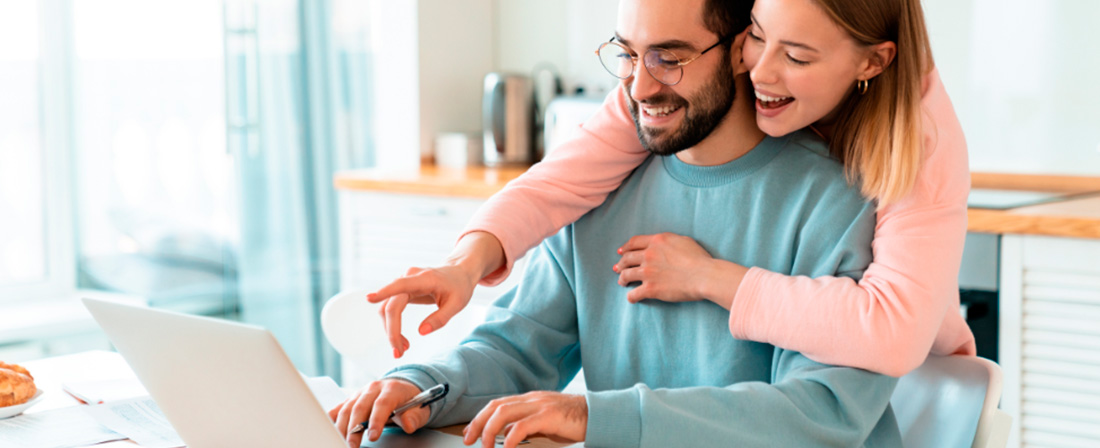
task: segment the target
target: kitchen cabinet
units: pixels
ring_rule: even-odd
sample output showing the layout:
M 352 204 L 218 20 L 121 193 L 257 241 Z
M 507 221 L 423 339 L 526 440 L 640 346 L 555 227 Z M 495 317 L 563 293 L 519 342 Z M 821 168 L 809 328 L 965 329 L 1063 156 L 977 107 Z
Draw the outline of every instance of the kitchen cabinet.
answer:
M 429 267 L 439 265 L 450 252 L 466 224 L 485 199 L 376 191 L 343 191 L 339 197 L 341 264 L 341 291 L 360 290 L 365 293 L 376 289 L 405 274 L 409 267 Z M 436 307 L 411 305 L 403 315 L 403 334 L 410 340 L 411 348 L 402 359 L 394 359 L 382 332 L 380 319 L 377 315 L 366 316 L 366 324 L 378 326 L 379 341 L 374 341 L 372 352 L 378 352 L 368 360 L 343 359 L 341 371 L 343 388 L 358 388 L 379 377 L 393 368 L 403 364 L 426 361 L 446 347 L 453 346 L 482 320 L 487 306 L 519 282 L 521 275 L 512 275 L 501 284 L 491 287 L 480 286 L 475 289 L 471 304 L 442 329 L 425 337 L 417 334 L 417 326 Z M 525 262 L 520 258 L 513 267 L 518 272 L 522 272 Z
M 1014 417 L 1010 446 L 1100 447 L 1100 239 L 1069 238 L 1028 235 L 1006 235 L 1002 238 L 1000 272 L 1000 362 L 1004 375 L 1003 409 Z
M 368 191 L 344 192 L 340 197 L 341 290 L 364 289 L 373 290 L 405 274 L 409 267 L 429 267 L 439 265 L 451 251 L 465 225 L 485 199 Z M 517 284 L 521 276 L 513 275 L 500 284 L 492 287 L 479 286 L 475 291 L 470 303 L 487 305 Z M 523 259 L 517 261 L 514 269 L 521 273 L 524 263 Z

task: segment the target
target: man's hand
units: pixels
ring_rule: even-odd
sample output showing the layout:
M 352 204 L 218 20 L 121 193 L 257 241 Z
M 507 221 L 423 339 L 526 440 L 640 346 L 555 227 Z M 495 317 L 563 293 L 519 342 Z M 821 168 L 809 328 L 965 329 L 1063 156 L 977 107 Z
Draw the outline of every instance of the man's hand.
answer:
M 377 441 L 393 410 L 414 397 L 421 392 L 418 387 L 406 381 L 393 379 L 385 379 L 371 383 L 328 412 L 329 416 L 334 422 L 341 435 L 346 438 L 349 447 L 358 448 L 361 444 L 363 435 L 367 434 L 370 441 Z M 412 433 L 426 424 L 430 416 L 430 408 L 420 407 L 401 413 L 398 423 L 406 433 Z M 365 431 L 357 433 L 350 432 L 357 425 L 366 421 L 370 421 Z
M 367 295 L 367 300 L 372 303 L 385 302 L 378 308 L 396 358 L 400 358 L 410 347 L 408 339 L 401 334 L 401 315 L 409 303 L 426 304 L 436 304 L 439 309 L 428 316 L 420 325 L 418 330 L 421 335 L 425 335 L 443 326 L 469 303 L 474 289 L 479 278 L 472 278 L 468 271 L 452 264 L 435 268 L 410 268 L 406 275 L 384 286 L 376 292 Z
M 480 436 L 483 448 L 493 448 L 498 433 L 509 427 L 503 448 L 516 448 L 520 442 L 531 436 L 546 436 L 557 442 L 566 442 L 571 443 L 583 441 L 586 435 L 588 412 L 586 398 L 581 395 L 571 395 L 554 392 L 540 391 L 493 400 L 471 421 L 464 431 L 464 443 L 471 446 Z

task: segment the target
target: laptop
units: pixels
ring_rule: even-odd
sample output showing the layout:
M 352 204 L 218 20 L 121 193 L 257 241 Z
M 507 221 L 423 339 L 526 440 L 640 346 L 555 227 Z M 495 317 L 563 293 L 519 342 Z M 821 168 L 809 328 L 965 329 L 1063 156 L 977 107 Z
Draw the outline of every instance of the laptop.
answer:
M 88 298 L 84 298 L 83 303 L 140 380 L 189 448 L 256 446 L 298 448 L 303 447 L 346 448 L 347 444 L 272 334 L 262 327 Z M 466 448 L 459 437 L 428 430 L 407 436 L 398 428 L 388 428 L 377 443 L 364 441 L 363 446 L 374 448 Z

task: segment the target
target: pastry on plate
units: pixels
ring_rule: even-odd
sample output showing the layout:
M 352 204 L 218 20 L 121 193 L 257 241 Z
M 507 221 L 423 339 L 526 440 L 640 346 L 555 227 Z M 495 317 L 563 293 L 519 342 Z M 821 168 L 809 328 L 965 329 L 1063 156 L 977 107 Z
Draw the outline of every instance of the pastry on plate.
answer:
M 33 378 L 26 369 L 18 365 L 4 363 L 0 361 L 0 407 L 4 407 L 22 404 L 33 398 L 37 390 Z

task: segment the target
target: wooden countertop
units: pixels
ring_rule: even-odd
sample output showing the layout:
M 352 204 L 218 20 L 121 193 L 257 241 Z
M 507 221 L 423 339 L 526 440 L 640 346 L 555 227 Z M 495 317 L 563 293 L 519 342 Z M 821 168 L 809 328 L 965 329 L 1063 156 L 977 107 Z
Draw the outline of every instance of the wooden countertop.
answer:
M 1062 201 L 1005 210 L 968 209 L 968 230 L 974 232 L 1008 234 L 1023 234 L 1100 239 L 1100 178 L 1073 176 L 1051 176 L 995 173 L 972 173 L 972 188 L 980 188 L 1027 191 L 1059 192 L 1078 196 Z
M 1051 176 L 991 173 L 972 173 L 972 188 L 1030 191 L 1058 192 L 1081 195 L 1069 200 L 1006 210 L 968 209 L 968 230 L 974 232 L 1008 234 L 1027 234 L 1100 239 L 1100 178 L 1075 176 Z M 358 190 L 485 199 L 500 190 L 508 182 L 523 173 L 528 166 L 494 168 L 478 167 L 454 169 L 426 165 L 418 170 L 385 173 L 375 170 L 344 171 L 335 175 L 334 186 L 340 190 Z
M 520 166 L 493 168 L 479 166 L 462 169 L 439 167 L 432 165 L 424 165 L 418 171 L 384 172 L 376 170 L 364 170 L 346 171 L 335 174 L 334 184 L 337 190 L 363 190 L 456 197 L 486 199 L 504 187 L 506 183 L 524 173 L 530 166 Z

